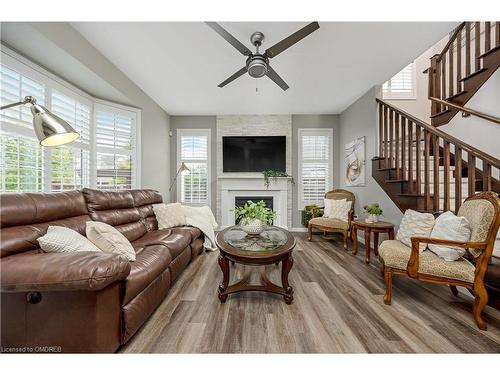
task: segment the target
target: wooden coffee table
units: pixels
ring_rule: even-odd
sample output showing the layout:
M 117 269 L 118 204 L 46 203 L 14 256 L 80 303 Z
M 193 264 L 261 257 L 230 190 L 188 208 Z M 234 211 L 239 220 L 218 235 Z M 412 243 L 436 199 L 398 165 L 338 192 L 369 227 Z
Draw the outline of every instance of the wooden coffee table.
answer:
M 379 233 L 387 233 L 390 240 L 394 239 L 394 225 L 391 223 L 381 221 L 375 222 L 367 222 L 363 220 L 353 220 L 352 225 L 353 255 L 357 255 L 358 251 L 358 247 L 357 230 L 364 230 L 365 240 L 365 262 L 368 263 L 370 262 L 370 236 L 373 232 L 374 240 L 374 255 L 378 257 L 378 249 Z
M 234 293 L 248 291 L 260 291 L 278 294 L 282 295 L 287 304 L 291 304 L 293 300 L 293 289 L 288 280 L 288 276 L 293 264 L 292 251 L 295 246 L 295 240 L 291 233 L 281 228 L 273 226 L 267 227 L 265 231 L 256 236 L 251 236 L 242 231 L 239 226 L 232 226 L 218 233 L 216 237 L 216 242 L 220 252 L 218 262 L 223 274 L 223 279 L 218 288 L 218 297 L 222 303 L 226 302 L 228 295 Z M 250 284 L 250 275 L 246 275 L 243 279 L 230 286 L 230 262 L 262 267 L 261 285 Z M 281 276 L 282 287 L 273 283 L 267 278 L 264 268 L 267 265 L 278 264 L 282 263 Z

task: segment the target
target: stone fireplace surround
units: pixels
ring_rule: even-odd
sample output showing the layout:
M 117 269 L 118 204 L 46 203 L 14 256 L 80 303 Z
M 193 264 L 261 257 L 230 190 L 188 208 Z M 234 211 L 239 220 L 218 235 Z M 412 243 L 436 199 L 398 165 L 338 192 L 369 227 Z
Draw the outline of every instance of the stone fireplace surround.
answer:
M 284 228 L 291 228 L 292 189 L 291 184 L 286 178 L 278 178 L 277 181 L 271 180 L 269 188 L 265 187 L 262 173 L 223 173 L 222 162 L 222 136 L 286 136 L 286 172 L 292 175 L 292 158 L 291 154 L 292 140 L 292 128 L 291 115 L 222 115 L 217 117 L 217 188 L 216 217 L 222 228 L 229 226 L 234 224 L 234 215 L 231 210 L 235 207 L 235 197 L 240 196 L 260 196 L 273 198 L 273 209 L 278 214 L 274 224 Z

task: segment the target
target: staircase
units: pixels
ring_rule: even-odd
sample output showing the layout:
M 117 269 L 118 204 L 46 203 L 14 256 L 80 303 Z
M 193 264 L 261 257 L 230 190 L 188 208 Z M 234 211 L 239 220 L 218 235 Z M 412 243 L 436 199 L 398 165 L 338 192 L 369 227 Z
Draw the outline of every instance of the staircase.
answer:
M 462 203 L 468 196 L 480 191 L 491 191 L 500 192 L 500 160 L 424 122 L 380 99 L 377 99 L 379 119 L 378 137 L 379 141 L 378 157 L 372 159 L 372 175 L 377 182 L 403 212 L 408 208 L 436 214 L 450 210 L 456 213 Z
M 500 66 L 500 22 L 462 22 L 454 31 L 445 47 L 441 53 L 432 57 L 430 68 L 426 70 L 429 78 L 428 95 L 432 102 L 431 113 L 431 125 L 436 126 L 447 124 L 479 89 Z

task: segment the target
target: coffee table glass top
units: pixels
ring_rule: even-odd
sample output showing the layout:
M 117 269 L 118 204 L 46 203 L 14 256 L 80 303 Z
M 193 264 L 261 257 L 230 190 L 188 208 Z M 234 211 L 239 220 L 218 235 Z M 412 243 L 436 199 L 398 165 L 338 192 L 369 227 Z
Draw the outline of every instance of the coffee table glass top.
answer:
M 285 232 L 275 227 L 267 227 L 260 235 L 249 235 L 242 230 L 237 226 L 230 228 L 224 234 L 224 241 L 228 244 L 238 249 L 251 252 L 268 251 L 272 251 L 278 249 L 286 243 L 288 238 Z

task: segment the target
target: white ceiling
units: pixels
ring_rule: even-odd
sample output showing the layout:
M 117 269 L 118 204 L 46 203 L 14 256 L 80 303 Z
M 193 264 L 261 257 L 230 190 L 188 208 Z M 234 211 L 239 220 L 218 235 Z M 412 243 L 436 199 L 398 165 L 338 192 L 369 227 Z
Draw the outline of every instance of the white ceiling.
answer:
M 244 75 L 224 88 L 217 88 L 218 84 L 245 65 L 245 57 L 202 22 L 117 23 L 103 22 L 79 23 L 71 24 L 92 44 L 169 113 L 174 115 L 197 114 L 333 114 L 341 112 L 371 87 L 386 80 L 452 30 L 456 23 L 449 22 L 433 23 L 394 23 L 320 22 L 320 29 L 270 61 L 271 65 L 291 87 L 285 92 L 266 77 L 256 80 Z M 240 22 L 236 23 L 222 22 L 222 26 L 252 50 L 249 38 L 254 30 L 265 33 L 264 50 L 307 24 L 307 22 Z

